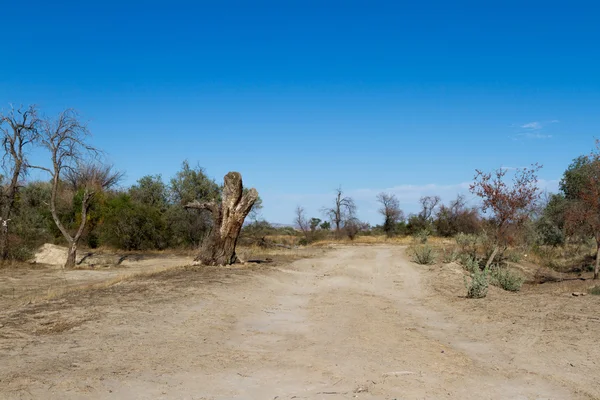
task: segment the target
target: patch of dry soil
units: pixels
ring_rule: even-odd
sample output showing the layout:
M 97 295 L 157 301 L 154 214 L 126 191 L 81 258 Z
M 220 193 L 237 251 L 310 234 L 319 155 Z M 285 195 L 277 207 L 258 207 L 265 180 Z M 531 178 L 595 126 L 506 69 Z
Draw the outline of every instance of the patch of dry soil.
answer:
M 409 262 L 402 247 L 383 246 L 357 247 L 338 248 L 319 258 L 300 260 L 284 267 L 188 268 L 121 283 L 106 289 L 79 293 L 0 314 L 0 399 L 315 399 L 583 399 L 600 398 L 598 334 L 598 296 L 571 297 L 529 287 L 517 295 L 492 289 L 487 300 L 465 300 L 462 271 L 452 267 L 422 267 Z

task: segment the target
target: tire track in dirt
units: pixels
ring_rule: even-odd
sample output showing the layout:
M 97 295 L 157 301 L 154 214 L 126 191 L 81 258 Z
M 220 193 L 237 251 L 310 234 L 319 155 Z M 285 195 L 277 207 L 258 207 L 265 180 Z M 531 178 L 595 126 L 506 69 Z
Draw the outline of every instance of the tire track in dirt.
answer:
M 28 344 L 27 352 L 7 351 L 0 354 L 5 362 L 0 368 L 0 398 L 91 399 L 343 399 L 352 398 L 375 399 L 566 399 L 589 398 L 572 392 L 568 387 L 538 369 L 511 365 L 510 356 L 488 338 L 467 335 L 465 329 L 455 322 L 451 307 L 439 303 L 442 298 L 429 291 L 417 266 L 408 261 L 401 246 L 351 246 L 333 250 L 323 257 L 300 260 L 286 267 L 226 278 L 222 284 L 182 288 L 169 281 L 150 282 L 147 291 L 127 296 L 114 292 L 114 299 L 100 299 L 93 310 L 100 315 L 95 321 L 83 324 L 78 330 L 36 339 Z

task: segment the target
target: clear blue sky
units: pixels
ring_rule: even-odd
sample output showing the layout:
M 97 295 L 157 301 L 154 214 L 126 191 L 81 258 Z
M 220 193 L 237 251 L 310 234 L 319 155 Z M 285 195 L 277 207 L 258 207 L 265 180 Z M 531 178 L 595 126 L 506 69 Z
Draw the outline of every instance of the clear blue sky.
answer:
M 545 166 L 540 174 L 546 186 L 553 188 L 571 159 L 592 149 L 594 137 L 600 135 L 600 7 L 593 2 L 555 1 L 450 2 L 350 1 L 120 1 L 2 1 L 0 103 L 36 103 L 49 115 L 69 106 L 78 109 L 89 123 L 95 144 L 104 149 L 117 167 L 127 172 L 126 185 L 149 173 L 172 177 L 185 158 L 204 167 L 209 175 L 219 180 L 230 170 L 240 171 L 246 183 L 257 188 L 264 200 L 264 216 L 272 222 L 291 223 L 296 205 L 304 205 L 312 217 L 333 198 L 333 190 L 339 186 L 358 200 L 360 218 L 377 223 L 375 195 L 383 189 L 398 194 L 405 211 L 415 211 L 421 194 L 438 193 L 449 200 L 472 179 L 475 168 L 520 167 L 537 161 Z

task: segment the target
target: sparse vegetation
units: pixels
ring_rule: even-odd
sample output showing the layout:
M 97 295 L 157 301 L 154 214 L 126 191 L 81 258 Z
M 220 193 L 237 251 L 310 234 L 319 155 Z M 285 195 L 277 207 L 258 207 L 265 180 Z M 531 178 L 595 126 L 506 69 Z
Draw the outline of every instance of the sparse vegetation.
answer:
M 449 263 L 456 262 L 459 258 L 459 254 L 458 250 L 453 247 L 448 248 L 444 246 L 441 251 L 442 257 L 442 261 L 445 263 Z
M 519 274 L 509 269 L 505 268 L 495 268 L 490 275 L 490 280 L 493 285 L 501 288 L 507 291 L 516 292 L 520 290 L 524 282 L 524 278 Z
M 464 195 L 443 205 L 440 196 L 424 196 L 419 199 L 420 211 L 405 218 L 396 194 L 382 192 L 376 197 L 383 220 L 381 225 L 372 227 L 358 219 L 355 200 L 337 188 L 331 206 L 320 209 L 325 218 L 308 215 L 302 206 L 296 210 L 295 227 L 274 228 L 259 216 L 263 201 L 257 196 L 247 211 L 250 222 L 241 227 L 241 243 L 266 249 L 273 246 L 324 245 L 334 240 L 358 243 L 411 243 L 411 254 L 416 263 L 427 265 L 439 261 L 446 263 L 459 261 L 469 273 L 478 276 L 485 269 L 489 282 L 510 291 L 520 290 L 524 278 L 508 266 L 526 261 L 567 273 L 588 274 L 592 268 L 598 277 L 600 241 L 596 214 L 600 171 L 600 149 L 589 154 L 577 157 L 564 173 L 559 194 L 546 194 L 542 202 L 536 205 L 539 195 L 536 183 L 539 166 L 516 170 L 512 185 L 505 181 L 509 170 L 501 168 L 491 173 L 477 171 L 471 191 L 482 199 L 482 215 L 477 207 L 468 207 Z M 67 264 L 72 268 L 78 244 L 84 244 L 91 248 L 105 247 L 126 250 L 197 249 L 201 246 L 215 247 L 205 241 L 221 221 L 214 211 L 223 206 L 224 188 L 208 177 L 200 166 L 193 167 L 186 161 L 172 179 L 164 181 L 160 175 L 142 177 L 130 187 L 114 189 L 122 173 L 95 161 L 101 151 L 88 144 L 89 130 L 74 111 L 66 110 L 55 119 L 39 117 L 37 107 L 15 108 L 0 116 L 0 127 L 4 140 L 5 161 L 0 209 L 2 221 L 12 221 L 0 230 L 0 255 L 2 259 L 27 260 L 37 246 L 47 242 L 68 245 L 71 250 Z M 27 160 L 28 151 L 37 147 L 50 150 L 50 163 L 33 166 Z M 50 174 L 50 182 L 21 182 L 28 168 L 38 168 Z M 209 209 L 209 213 L 186 209 L 190 204 Z M 243 187 L 240 200 L 247 199 L 251 192 Z M 456 246 L 442 240 L 454 237 Z
M 427 244 L 428 240 L 431 235 L 431 231 L 429 229 L 425 228 L 420 230 L 414 234 L 414 237 L 416 241 L 422 244 Z
M 470 281 L 464 276 L 464 282 L 467 292 L 467 298 L 476 298 L 474 299 L 484 298 L 487 296 L 489 284 L 488 277 L 488 268 L 481 269 L 477 268 L 470 275 Z
M 427 244 L 422 244 L 413 247 L 412 249 L 413 261 L 422 265 L 426 265 L 435 264 L 437 255 L 433 247 Z
M 461 262 L 464 267 L 468 272 L 472 274 L 481 269 L 480 267 L 480 263 L 478 259 L 467 254 L 465 254 L 461 260 Z

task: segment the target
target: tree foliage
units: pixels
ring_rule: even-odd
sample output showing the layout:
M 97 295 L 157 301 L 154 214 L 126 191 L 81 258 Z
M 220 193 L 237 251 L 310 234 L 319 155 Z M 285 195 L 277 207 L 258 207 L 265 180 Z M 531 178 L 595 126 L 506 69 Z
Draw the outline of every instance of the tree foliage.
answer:
M 537 173 L 542 166 L 535 164 L 528 168 L 516 169 L 511 185 L 507 183 L 505 177 L 508 169 L 500 168 L 490 174 L 477 169 L 474 181 L 470 186 L 470 191 L 482 199 L 482 211 L 491 213 L 492 238 L 494 242 L 494 249 L 487 262 L 486 268 L 490 266 L 501 246 L 504 250 L 511 241 L 511 228 L 518 229 L 524 222 L 528 220 L 535 204 L 540 195 L 537 185 Z

